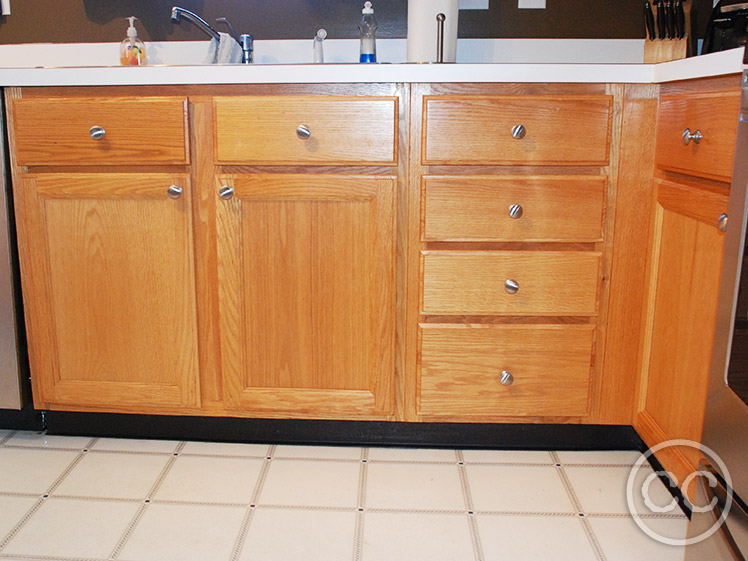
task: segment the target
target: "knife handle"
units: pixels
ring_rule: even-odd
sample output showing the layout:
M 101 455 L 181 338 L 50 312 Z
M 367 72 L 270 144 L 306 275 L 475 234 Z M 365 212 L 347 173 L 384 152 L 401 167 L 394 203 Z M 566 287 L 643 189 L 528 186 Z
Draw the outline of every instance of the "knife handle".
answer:
M 656 38 L 655 22 L 651 4 L 649 0 L 645 2 L 644 12 L 645 22 L 646 33 L 647 32 L 649 40 L 655 40 Z
M 675 17 L 677 29 L 677 38 L 680 39 L 684 38 L 686 33 L 686 23 L 685 12 L 682 0 L 676 0 L 674 5 L 675 13 Z
M 675 32 L 675 25 L 674 10 L 672 0 L 666 0 L 665 5 L 665 22 L 667 37 L 669 39 L 674 39 L 676 35 Z
M 665 7 L 662 0 L 657 0 L 656 4 L 657 14 L 657 21 L 658 39 L 666 39 L 665 11 Z

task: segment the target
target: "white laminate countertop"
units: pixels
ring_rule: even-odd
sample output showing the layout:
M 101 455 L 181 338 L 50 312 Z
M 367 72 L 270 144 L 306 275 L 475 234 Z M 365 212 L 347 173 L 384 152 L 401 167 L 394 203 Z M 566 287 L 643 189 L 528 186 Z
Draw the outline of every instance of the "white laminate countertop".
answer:
M 154 65 L 142 67 L 99 66 L 35 67 L 22 67 L 16 59 L 13 65 L 4 62 L 8 59 L 0 47 L 0 86 L 86 86 L 109 85 L 153 85 L 285 83 L 441 83 L 497 82 L 572 83 L 660 83 L 695 78 L 733 74 L 742 72 L 743 48 L 654 65 L 633 63 L 494 62 L 443 64 L 417 64 L 395 63 L 371 64 L 344 63 L 308 64 L 200 65 Z M 33 46 L 12 46 L 12 53 L 30 52 Z M 28 60 L 39 60 L 29 56 Z

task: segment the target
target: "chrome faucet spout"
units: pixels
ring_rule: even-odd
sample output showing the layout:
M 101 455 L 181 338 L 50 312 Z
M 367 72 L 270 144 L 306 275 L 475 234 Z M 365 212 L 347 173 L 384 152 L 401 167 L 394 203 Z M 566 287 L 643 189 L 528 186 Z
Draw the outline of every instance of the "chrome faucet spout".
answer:
M 171 20 L 178 23 L 182 17 L 190 21 L 208 35 L 216 40 L 220 40 L 220 35 L 217 31 L 198 15 L 190 11 L 180 7 L 174 6 L 171 11 Z

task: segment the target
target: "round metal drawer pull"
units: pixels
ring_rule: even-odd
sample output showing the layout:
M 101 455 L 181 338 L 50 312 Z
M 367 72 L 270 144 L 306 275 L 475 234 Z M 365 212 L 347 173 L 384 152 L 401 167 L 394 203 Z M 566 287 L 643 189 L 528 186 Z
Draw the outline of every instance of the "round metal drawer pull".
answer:
M 92 126 L 89 130 L 89 134 L 92 139 L 96 140 L 100 140 L 104 138 L 106 134 L 105 128 L 98 126 Z
M 218 190 L 219 197 L 225 200 L 228 200 L 232 198 L 234 194 L 234 190 L 233 187 L 229 186 L 223 186 Z
M 167 194 L 170 198 L 175 199 L 176 199 L 180 198 L 183 192 L 183 190 L 180 186 L 174 185 L 170 185 L 167 190 Z
M 296 133 L 297 137 L 302 140 L 306 140 L 310 138 L 312 134 L 310 127 L 304 124 L 297 126 Z
M 511 204 L 508 212 L 510 217 L 514 219 L 518 219 L 522 217 L 523 215 L 523 208 L 521 205 L 517 204 Z
M 510 294 L 514 294 L 518 292 L 519 288 L 519 285 L 517 281 L 512 279 L 507 279 L 505 282 L 505 288 L 506 292 Z
M 728 224 L 728 215 L 724 213 L 722 214 L 721 214 L 718 220 L 718 227 L 721 232 L 726 232 Z
M 696 144 L 699 144 L 703 137 L 701 131 L 697 130 L 693 133 L 691 133 L 690 129 L 686 128 L 682 135 L 683 142 L 685 145 L 689 145 L 692 139 Z
M 500 381 L 502 385 L 508 386 L 512 385 L 514 381 L 514 376 L 509 371 L 505 370 L 503 370 L 501 374 Z
M 523 139 L 526 135 L 526 128 L 523 124 L 518 124 L 512 127 L 511 132 L 513 138 L 519 140 Z

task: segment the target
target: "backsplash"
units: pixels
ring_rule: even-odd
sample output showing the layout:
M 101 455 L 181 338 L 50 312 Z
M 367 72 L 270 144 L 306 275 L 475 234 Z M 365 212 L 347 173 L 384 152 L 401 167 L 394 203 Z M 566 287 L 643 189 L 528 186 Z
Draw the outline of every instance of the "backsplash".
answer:
M 172 2 L 136 0 L 125 1 L 87 0 L 66 3 L 62 9 L 59 0 L 37 0 L 33 2 L 11 0 L 12 15 L 0 18 L 0 44 L 37 43 L 118 42 L 125 36 L 126 16 L 138 16 L 139 37 L 149 41 L 175 41 L 204 40 L 205 36 L 189 23 L 173 24 L 169 17 Z M 643 0 L 548 0 L 546 10 L 517 9 L 517 0 L 490 0 L 488 10 L 464 10 L 460 12 L 459 38 L 644 38 Z M 357 22 L 360 17 L 363 0 L 243 0 L 175 0 L 183 7 L 196 12 L 212 24 L 219 17 L 228 17 L 239 33 L 251 33 L 258 39 L 311 39 L 318 28 L 325 27 L 331 40 L 358 37 Z M 406 36 L 407 0 L 373 0 L 376 15 L 379 22 L 378 36 L 384 38 L 402 38 Z M 695 24 L 698 38 L 702 36 L 712 5 L 712 0 L 694 0 Z

